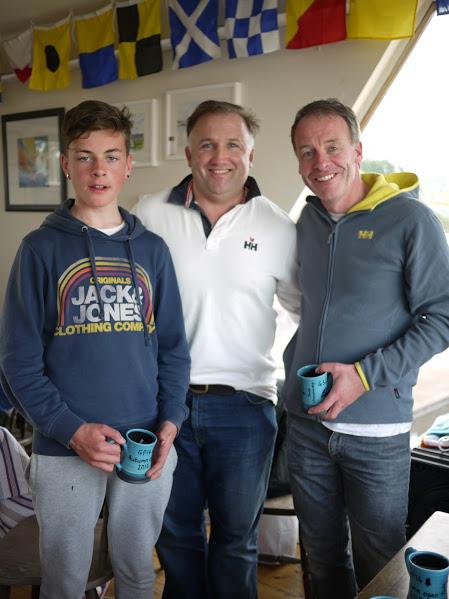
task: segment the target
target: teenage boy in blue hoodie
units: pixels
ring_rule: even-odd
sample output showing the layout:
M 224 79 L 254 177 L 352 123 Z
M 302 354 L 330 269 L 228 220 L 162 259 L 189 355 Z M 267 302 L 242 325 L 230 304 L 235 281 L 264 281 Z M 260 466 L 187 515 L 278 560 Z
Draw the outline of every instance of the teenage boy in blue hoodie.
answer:
M 302 295 L 300 328 L 285 352 L 286 374 L 285 390 L 288 413 L 288 455 L 293 494 L 312 576 L 314 598 L 352 599 L 399 549 L 404 544 L 410 465 L 410 434 L 413 404 L 412 391 L 421 365 L 449 345 L 449 250 L 441 225 L 430 209 L 418 200 L 418 178 L 413 173 L 361 174 L 362 147 L 358 122 L 353 111 L 335 99 L 314 101 L 298 111 L 290 133 L 302 178 L 315 195 L 308 198 L 297 225 L 300 262 L 298 278 Z M 331 372 L 334 385 L 324 401 L 306 412 L 301 408 L 297 368 L 318 362 L 317 372 Z M 352 557 L 349 548 L 349 529 L 351 535 Z
M 177 456 L 172 443 L 187 413 L 185 402 L 190 363 L 177 284 L 168 248 L 161 238 L 145 230 L 139 219 L 118 207 L 118 194 L 131 172 L 130 139 L 131 123 L 128 112 L 98 101 L 85 101 L 67 112 L 63 123 L 61 164 L 66 177 L 72 181 L 75 196 L 46 218 L 41 227 L 24 238 L 13 265 L 5 299 L 0 336 L 2 382 L 10 399 L 33 424 L 34 434 L 30 473 L 34 504 L 39 523 L 42 570 L 41 599 L 78 599 L 83 595 L 91 562 L 94 528 L 104 501 L 108 504 L 108 543 L 116 584 L 116 596 L 122 599 L 149 599 L 153 585 L 152 550 L 161 528 L 164 511 L 169 498 Z M 126 430 L 137 427 L 155 431 L 158 438 L 147 484 L 131 484 L 118 478 L 114 471 Z

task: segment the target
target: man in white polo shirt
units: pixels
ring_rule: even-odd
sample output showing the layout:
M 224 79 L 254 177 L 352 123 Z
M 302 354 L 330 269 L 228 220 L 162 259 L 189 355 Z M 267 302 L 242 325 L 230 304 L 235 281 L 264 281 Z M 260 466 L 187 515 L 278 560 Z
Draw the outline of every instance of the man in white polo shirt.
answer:
M 274 406 L 276 399 L 275 365 L 271 353 L 274 338 L 276 314 L 272 306 L 275 294 L 284 307 L 297 314 L 299 308 L 299 293 L 294 279 L 297 271 L 295 226 L 284 212 L 261 194 L 255 180 L 248 175 L 253 159 L 254 136 L 259 124 L 252 114 L 241 107 L 227 102 L 205 101 L 198 106 L 187 121 L 188 144 L 185 151 L 191 174 L 173 189 L 141 198 L 134 211 L 148 228 L 162 236 L 170 248 L 180 288 L 187 335 L 192 359 L 191 382 L 187 398 L 190 414 L 175 443 L 179 458 L 173 489 L 158 547 L 166 578 L 163 599 L 255 599 L 257 595 L 257 527 L 266 492 L 277 427 Z M 207 506 L 210 514 L 211 528 L 209 543 L 206 538 L 203 512 Z

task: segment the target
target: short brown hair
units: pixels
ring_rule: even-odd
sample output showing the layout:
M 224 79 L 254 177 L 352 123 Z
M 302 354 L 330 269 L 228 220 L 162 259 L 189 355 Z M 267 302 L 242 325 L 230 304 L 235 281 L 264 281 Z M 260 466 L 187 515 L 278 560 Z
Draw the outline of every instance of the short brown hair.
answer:
M 339 116 L 344 119 L 347 124 L 349 130 L 351 141 L 355 146 L 360 140 L 360 127 L 356 115 L 352 109 L 335 98 L 316 100 L 308 104 L 301 108 L 296 114 L 295 119 L 291 128 L 291 140 L 296 153 L 294 137 L 299 122 L 304 118 L 311 116 L 327 116 L 331 115 Z
M 66 153 L 71 142 L 88 132 L 103 130 L 109 130 L 122 133 L 125 141 L 126 153 L 129 154 L 130 148 L 130 140 L 132 124 L 129 109 L 125 106 L 121 109 L 104 102 L 96 100 L 88 100 L 82 102 L 68 111 L 64 117 L 61 130 L 62 152 Z
M 196 124 L 201 117 L 207 114 L 236 114 L 240 116 L 244 122 L 249 133 L 254 138 L 259 129 L 259 122 L 256 116 L 250 111 L 239 105 L 224 101 L 206 100 L 199 104 L 188 118 L 186 126 L 187 137 L 188 137 Z

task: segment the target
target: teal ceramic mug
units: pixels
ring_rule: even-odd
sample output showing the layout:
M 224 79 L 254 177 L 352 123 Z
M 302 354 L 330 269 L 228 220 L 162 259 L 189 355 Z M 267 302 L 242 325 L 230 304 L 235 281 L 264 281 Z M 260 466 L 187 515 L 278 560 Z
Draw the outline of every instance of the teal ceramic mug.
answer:
M 297 372 L 297 375 L 299 379 L 301 399 L 303 407 L 306 410 L 322 402 L 332 387 L 332 375 L 326 372 L 318 375 L 315 371 L 318 366 L 317 364 L 312 364 L 301 367 Z
M 116 473 L 123 481 L 140 484 L 151 481 L 151 479 L 145 475 L 151 466 L 152 453 L 157 441 L 156 435 L 152 432 L 145 429 L 129 429 L 125 435 L 126 443 L 121 446 L 121 458 L 120 463 L 116 465 Z
M 429 551 L 419 551 L 409 546 L 405 552 L 405 563 L 410 576 L 410 584 L 407 599 L 447 599 L 447 585 L 449 570 L 449 560 L 443 555 Z

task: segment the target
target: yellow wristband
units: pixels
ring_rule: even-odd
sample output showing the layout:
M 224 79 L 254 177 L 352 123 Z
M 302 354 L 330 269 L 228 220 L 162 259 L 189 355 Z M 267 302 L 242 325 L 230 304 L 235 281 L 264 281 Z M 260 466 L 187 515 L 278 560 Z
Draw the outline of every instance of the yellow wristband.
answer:
M 370 391 L 370 386 L 363 371 L 362 367 L 360 363 L 361 362 L 356 362 L 354 365 L 357 372 L 359 376 L 366 391 Z

